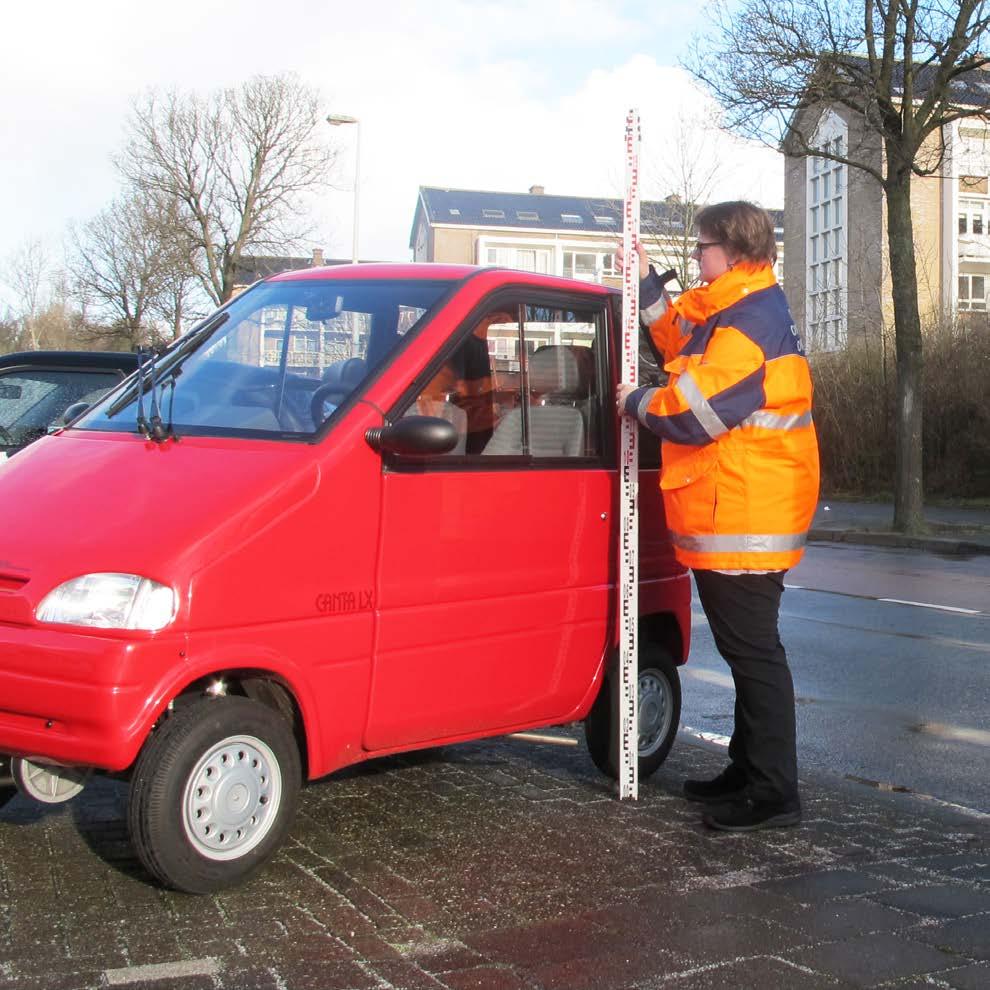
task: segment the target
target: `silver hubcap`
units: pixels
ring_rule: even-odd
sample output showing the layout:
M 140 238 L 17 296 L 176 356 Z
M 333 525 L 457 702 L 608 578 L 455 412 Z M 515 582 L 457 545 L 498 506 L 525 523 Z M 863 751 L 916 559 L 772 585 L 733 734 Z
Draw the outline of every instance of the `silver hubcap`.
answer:
M 638 683 L 638 754 L 640 758 L 648 757 L 657 751 L 663 742 L 670 728 L 672 708 L 671 690 L 667 679 L 654 671 L 640 672 Z
M 229 860 L 241 857 L 261 842 L 276 821 L 282 793 L 281 772 L 272 750 L 258 738 L 251 736 L 233 736 L 220 741 L 201 758 L 188 779 L 183 800 L 183 826 L 189 840 L 201 855 L 212 860 Z

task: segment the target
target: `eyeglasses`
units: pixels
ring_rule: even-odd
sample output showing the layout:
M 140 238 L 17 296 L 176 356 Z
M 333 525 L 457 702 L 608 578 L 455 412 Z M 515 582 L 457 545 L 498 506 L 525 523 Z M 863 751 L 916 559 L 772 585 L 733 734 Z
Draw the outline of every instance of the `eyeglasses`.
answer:
M 697 241 L 693 252 L 701 256 L 705 248 L 721 245 L 724 242 L 718 241 L 713 241 L 707 242 Z

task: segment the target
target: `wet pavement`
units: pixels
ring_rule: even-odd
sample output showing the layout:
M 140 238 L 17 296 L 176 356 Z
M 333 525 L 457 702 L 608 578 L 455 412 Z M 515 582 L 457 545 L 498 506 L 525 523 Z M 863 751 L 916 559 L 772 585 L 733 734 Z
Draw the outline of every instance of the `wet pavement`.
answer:
M 910 548 L 949 555 L 990 554 L 990 508 L 962 506 L 925 506 L 924 513 L 927 533 L 919 536 L 907 536 L 893 531 L 893 504 L 884 502 L 868 502 L 823 498 L 819 503 L 809 536 L 810 541 L 847 542 L 866 545 Z
M 185 988 L 516 990 L 605 988 L 874 987 L 990 988 L 990 818 L 821 774 L 802 776 L 805 822 L 796 828 L 735 835 L 709 832 L 678 792 L 683 777 L 714 775 L 725 755 L 682 734 L 665 766 L 640 787 L 640 801 L 620 803 L 592 765 L 576 728 L 553 731 L 558 745 L 505 738 L 376 762 L 307 787 L 289 841 L 273 863 L 254 880 L 222 896 L 196 897 L 162 891 L 146 878 L 126 842 L 124 785 L 102 780 L 70 804 L 48 808 L 16 798 L 0 811 L 0 989 L 67 990 L 107 986 Z

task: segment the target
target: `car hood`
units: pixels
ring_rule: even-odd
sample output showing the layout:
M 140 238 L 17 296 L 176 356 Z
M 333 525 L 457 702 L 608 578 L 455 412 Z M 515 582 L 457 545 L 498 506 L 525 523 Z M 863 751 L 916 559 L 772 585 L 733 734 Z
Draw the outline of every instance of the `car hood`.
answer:
M 290 442 L 194 437 L 157 444 L 137 436 L 69 431 L 43 438 L 0 466 L 0 591 L 4 573 L 14 580 L 26 579 L 43 594 L 64 580 L 90 572 L 130 572 L 179 586 L 220 552 L 222 547 L 264 529 L 308 500 L 316 491 L 321 472 L 312 446 Z

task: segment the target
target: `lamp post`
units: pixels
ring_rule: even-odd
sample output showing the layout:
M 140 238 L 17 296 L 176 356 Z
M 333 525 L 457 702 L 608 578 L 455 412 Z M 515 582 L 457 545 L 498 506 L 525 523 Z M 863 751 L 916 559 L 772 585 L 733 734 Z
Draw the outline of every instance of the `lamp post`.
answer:
M 360 120 L 353 116 L 342 114 L 329 114 L 326 119 L 331 126 L 355 125 L 355 146 L 354 189 L 353 216 L 353 229 L 352 262 L 356 265 L 359 261 L 359 195 L 360 155 Z

